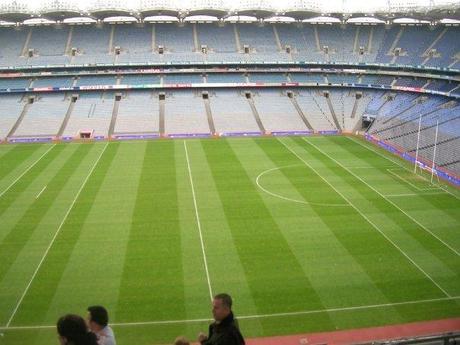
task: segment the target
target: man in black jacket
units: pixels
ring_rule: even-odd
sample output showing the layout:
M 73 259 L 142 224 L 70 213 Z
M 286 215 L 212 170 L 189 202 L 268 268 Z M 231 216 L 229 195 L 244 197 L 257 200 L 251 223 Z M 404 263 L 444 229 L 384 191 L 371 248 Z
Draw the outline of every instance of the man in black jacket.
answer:
M 209 335 L 207 336 L 201 332 L 199 336 L 198 340 L 201 345 L 245 345 L 245 342 L 239 330 L 238 324 L 231 309 L 232 305 L 232 298 L 227 294 L 217 294 L 213 300 L 213 307 L 212 311 L 215 322 L 209 326 Z

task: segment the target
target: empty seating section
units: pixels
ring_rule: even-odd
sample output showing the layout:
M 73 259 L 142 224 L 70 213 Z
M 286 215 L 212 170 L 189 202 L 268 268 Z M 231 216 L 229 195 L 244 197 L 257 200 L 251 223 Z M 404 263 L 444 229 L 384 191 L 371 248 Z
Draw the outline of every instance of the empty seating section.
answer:
M 114 133 L 144 133 L 159 132 L 159 99 L 158 94 L 147 91 L 140 91 L 138 92 L 129 92 L 119 103 L 118 113 Z
M 0 89 L 6 89 L 11 88 L 9 89 L 22 88 L 28 88 L 30 84 L 30 80 L 29 79 L 21 78 L 1 78 L 0 81 Z
M 269 131 L 304 131 L 308 129 L 301 119 L 294 106 L 289 98 L 279 90 L 268 90 L 259 93 L 253 97 L 255 105 L 265 129 Z
M 219 133 L 253 132 L 260 132 L 247 99 L 237 91 L 231 90 L 218 90 L 210 99 L 210 105 L 216 130 Z M 233 105 L 230 108 L 229 104 Z
M 76 64 L 93 63 L 103 63 L 112 62 L 109 56 L 110 51 L 109 47 L 111 26 L 106 25 L 102 26 L 86 25 L 84 26 L 74 26 L 73 28 L 71 44 L 71 48 L 76 48 L 78 55 L 74 57 L 72 61 Z
M 378 53 L 376 57 L 376 62 L 384 63 L 388 63 L 392 61 L 393 56 L 390 50 L 396 38 L 402 27 L 396 26 L 392 26 L 394 27 L 384 29 L 384 33 L 382 43 L 381 41 L 380 47 Z
M 278 51 L 278 48 L 276 44 L 275 39 L 273 28 L 271 25 L 267 25 L 261 26 L 250 24 L 241 24 L 237 26 L 240 38 L 241 43 L 243 46 L 247 44 L 252 52 L 254 48 L 257 53 L 274 53 Z
M 228 23 L 220 24 L 208 23 L 186 24 L 168 23 L 142 24 L 96 24 L 66 26 L 68 24 L 27 27 L 0 27 L 0 65 L 88 64 L 101 63 L 183 62 L 224 61 L 264 61 L 365 62 L 395 63 L 434 66 L 459 66 L 460 62 L 456 63 L 460 49 L 457 43 L 460 28 L 440 26 L 433 28 L 426 25 L 420 26 L 407 26 L 394 25 L 388 28 L 383 25 L 336 25 L 292 24 Z M 427 54 L 427 49 L 434 43 L 432 48 L 437 51 L 431 59 Z M 395 58 L 392 48 L 401 48 L 401 56 Z M 29 49 L 35 49 L 35 54 L 32 58 L 27 57 Z M 77 48 L 77 55 L 73 57 L 69 55 L 72 48 Z M 208 50 L 204 55 L 201 51 L 201 45 L 207 46 Z M 164 46 L 164 54 L 159 54 L 158 46 Z M 115 55 L 114 47 L 120 47 L 120 55 Z M 245 55 L 243 49 L 246 44 L 249 48 L 249 53 Z M 285 51 L 286 45 L 291 47 L 290 54 Z M 194 27 L 196 27 L 196 37 L 194 38 Z M 324 49 L 325 45 L 328 49 L 327 55 Z M 362 46 L 364 54 L 359 54 Z
M 69 26 L 48 26 L 38 27 L 32 28 L 30 40 L 27 49 L 34 49 L 34 55 L 36 54 L 39 56 L 62 56 L 66 53 L 65 50 L 69 33 Z
M 194 94 L 191 90 L 179 91 L 166 95 L 165 104 L 165 130 L 166 134 L 189 134 L 194 133 L 205 134 L 209 134 L 210 130 L 207 119 L 205 107 L 201 94 Z
M 384 75 L 380 76 L 379 77 L 376 84 L 383 85 L 391 85 L 395 78 L 394 76 Z
M 165 74 L 163 79 L 165 84 L 190 83 L 203 83 L 203 78 L 201 74 Z
M 21 56 L 25 43 L 28 34 L 30 30 L 29 28 L 25 27 L 14 28 L 0 27 L 0 66 L 6 66 L 23 65 L 27 62 L 25 57 L 18 58 Z
M 355 126 L 356 122 L 360 118 L 353 118 L 351 117 L 354 104 L 356 99 L 353 93 L 347 90 L 330 90 L 330 97 L 334 107 L 334 110 L 338 119 L 339 123 L 343 129 L 351 129 Z
M 124 55 L 125 54 L 132 56 L 139 54 L 145 56 L 148 54 L 152 54 L 153 51 L 152 46 L 152 24 L 134 25 L 126 24 L 124 25 L 120 24 L 115 26 L 114 35 L 113 48 L 120 47 L 120 54 Z
M 20 125 L 15 131 L 14 136 L 28 136 L 51 135 L 56 135 L 69 107 L 70 101 L 64 94 L 47 94 L 43 95 L 38 95 L 33 104 L 30 104 L 25 116 Z
M 334 124 L 327 104 L 324 96 L 319 92 L 315 90 L 300 90 L 296 98 L 299 105 L 305 115 L 310 122 L 312 126 L 315 130 L 332 130 L 336 129 Z
M 363 75 L 361 78 L 361 83 L 364 84 L 377 84 L 379 77 L 378 75 Z
M 437 41 L 433 47 L 440 55 L 429 59 L 425 64 L 427 66 L 449 66 L 454 60 L 456 54 L 460 53 L 460 48 L 458 44 L 458 37 L 459 33 L 458 31 L 458 27 L 448 27 L 444 29 L 445 31 L 441 38 Z
M 421 87 L 425 85 L 426 83 L 426 79 L 416 79 L 408 77 L 402 77 L 397 79 L 394 85 L 398 86 L 417 87 Z
M 385 92 L 381 91 L 374 91 L 370 94 L 372 95 L 371 99 L 368 103 L 366 108 L 365 109 L 364 114 L 365 114 L 377 115 L 379 110 L 387 100 L 385 94 Z
M 439 122 L 439 127 L 438 138 L 436 142 L 437 150 L 435 163 L 439 166 L 444 167 L 458 174 L 460 173 L 460 164 L 458 164 L 458 158 L 460 155 L 460 123 L 459 104 L 446 98 L 441 97 L 433 98 L 427 100 L 410 110 L 403 116 L 394 117 L 391 121 L 375 121 L 371 128 L 370 132 L 391 143 L 395 144 L 406 152 L 414 154 L 417 148 L 417 143 L 419 123 L 419 119 L 421 119 L 421 126 L 419 146 L 419 158 L 430 163 L 433 159 L 436 131 L 436 123 Z M 390 112 L 387 116 L 392 116 Z
M 433 80 L 427 85 L 426 89 L 435 90 L 437 91 L 448 92 L 453 89 L 459 85 L 458 83 L 444 81 L 442 80 Z
M 326 62 L 326 57 L 322 50 L 322 47 L 317 45 L 317 37 L 319 41 L 319 38 L 315 33 L 317 32 L 317 28 L 313 26 L 304 26 L 301 30 L 304 40 L 307 44 L 307 50 L 302 54 L 298 56 L 298 60 L 315 61 Z
M 116 84 L 116 80 L 114 76 L 82 76 L 78 78 L 76 87 L 77 86 L 83 86 L 102 85 L 114 85 Z
M 155 84 L 159 84 L 160 83 L 160 79 L 159 75 L 124 75 L 121 80 L 121 84 L 132 85 Z
M 276 73 L 253 73 L 249 74 L 249 81 L 251 82 L 272 83 L 278 83 L 287 82 L 286 76 L 284 74 Z
M 291 54 L 306 54 L 307 50 L 311 50 L 316 49 L 314 41 L 310 42 L 307 42 L 305 37 L 299 27 L 287 24 L 278 24 L 276 26 L 282 49 L 283 49 L 287 46 L 291 46 Z
M 229 24 L 224 26 L 220 26 L 213 24 L 201 24 L 197 26 L 197 32 L 200 45 L 206 45 L 209 52 L 214 53 L 234 53 L 237 51 L 234 31 L 233 26 Z
M 336 61 L 358 62 L 358 54 L 353 54 L 353 43 L 355 36 L 355 32 L 356 28 L 353 26 L 346 26 L 344 29 L 339 26 L 331 25 L 326 26 L 322 25 L 317 28 L 321 49 L 326 46 L 328 47 L 328 55 L 330 61 Z
M 0 140 L 4 139 L 19 117 L 24 107 L 25 103 L 21 101 L 23 95 L 0 95 Z
M 114 101 L 114 95 L 111 93 L 105 93 L 94 92 L 90 93 L 85 93 L 81 94 L 76 102 L 68 123 L 64 131 L 63 136 L 78 136 L 80 131 L 91 131 L 94 136 L 107 136 L 110 123 L 113 111 Z
M 422 30 L 418 27 L 413 27 L 409 26 L 405 27 L 404 31 L 398 43 L 396 48 L 402 48 L 402 56 L 397 57 L 396 63 L 412 65 L 418 65 L 422 63 L 425 58 L 421 56 L 429 46 L 436 38 L 442 30 L 441 28 L 430 30 L 431 29 Z
M 155 32 L 156 44 L 157 46 L 162 45 L 167 52 L 174 53 L 191 53 L 194 49 L 194 45 L 193 34 L 191 25 L 187 25 L 181 26 L 174 24 L 164 24 L 160 25 L 155 25 Z
M 37 79 L 33 81 L 33 83 L 31 87 L 35 88 L 44 87 L 71 87 L 73 83 L 73 78 L 69 77 L 52 77 L 48 78 L 37 78 Z

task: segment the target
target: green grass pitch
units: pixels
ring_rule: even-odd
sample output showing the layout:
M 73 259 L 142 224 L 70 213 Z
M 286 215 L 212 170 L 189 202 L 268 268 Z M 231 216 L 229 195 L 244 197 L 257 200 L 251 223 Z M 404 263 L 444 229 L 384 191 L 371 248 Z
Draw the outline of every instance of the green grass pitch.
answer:
M 251 138 L 18 145 L 0 145 L 0 344 L 44 345 L 57 343 L 55 325 L 58 316 L 70 312 L 84 314 L 87 306 L 100 303 L 108 308 L 119 344 L 167 344 L 180 334 L 195 340 L 199 331 L 205 331 L 210 317 L 210 295 L 220 292 L 231 293 L 244 336 L 251 337 L 346 329 L 460 316 L 460 191 L 450 186 L 429 183 L 429 176 L 414 175 L 409 164 L 358 138 L 344 137 Z

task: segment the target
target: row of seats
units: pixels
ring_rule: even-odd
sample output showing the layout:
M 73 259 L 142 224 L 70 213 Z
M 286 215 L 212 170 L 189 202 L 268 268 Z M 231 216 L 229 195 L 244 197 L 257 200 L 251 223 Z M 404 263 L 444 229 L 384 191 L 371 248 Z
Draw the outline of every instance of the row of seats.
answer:
M 296 103 L 303 114 L 309 121 L 313 129 L 320 130 L 352 129 L 359 122 L 360 114 L 351 116 L 355 102 L 363 109 L 370 100 L 372 93 L 357 100 L 355 91 L 329 90 L 328 96 L 332 100 L 340 125 L 338 129 L 334 122 L 332 112 L 327 103 L 326 94 L 318 90 L 303 89 L 288 92 L 284 90 L 253 90 L 249 93 L 233 90 L 217 90 L 204 94 L 190 90 L 167 92 L 163 102 L 163 110 L 165 118 L 165 134 L 211 133 L 207 117 L 206 101 L 208 102 L 210 115 L 215 123 L 216 131 L 220 133 L 245 132 L 261 132 L 254 112 L 254 108 L 266 131 L 302 131 L 309 130 L 296 107 Z M 32 101 L 29 95 L 0 95 L 0 117 L 1 139 L 5 138 L 22 112 L 24 115 L 13 135 L 18 137 L 56 135 L 68 113 L 68 122 L 60 135 L 74 137 L 82 131 L 90 131 L 95 136 L 106 136 L 115 110 L 117 114 L 114 133 L 158 133 L 161 102 L 158 92 L 146 91 L 131 91 L 122 93 L 116 109 L 115 92 L 81 92 L 75 100 L 75 94 L 39 94 L 34 96 Z
M 344 25 L 251 24 L 245 23 L 220 25 L 214 24 L 146 24 L 135 24 L 74 25 L 5 27 L 0 28 L 0 66 L 62 64 L 150 62 L 173 61 L 307 61 L 330 62 L 375 62 L 447 67 L 455 67 L 460 65 L 458 39 L 459 27 L 439 26 L 435 27 L 425 26 Z M 160 54 L 160 46 L 164 54 Z M 75 51 L 72 57 L 72 47 Z
M 444 167 L 460 175 L 460 163 L 458 159 L 460 155 L 460 103 L 441 97 L 416 96 L 408 94 L 398 94 L 393 97 L 387 94 L 379 96 L 379 102 L 375 101 L 368 106 L 367 112 L 377 114 L 376 118 L 368 132 L 401 148 L 405 152 L 415 155 L 417 148 L 417 141 L 419 141 L 419 158 L 428 162 L 433 161 L 435 146 L 437 151 L 435 161 L 437 166 Z M 436 141 L 436 127 L 438 127 L 438 133 Z M 419 133 L 419 123 L 420 125 L 420 136 Z

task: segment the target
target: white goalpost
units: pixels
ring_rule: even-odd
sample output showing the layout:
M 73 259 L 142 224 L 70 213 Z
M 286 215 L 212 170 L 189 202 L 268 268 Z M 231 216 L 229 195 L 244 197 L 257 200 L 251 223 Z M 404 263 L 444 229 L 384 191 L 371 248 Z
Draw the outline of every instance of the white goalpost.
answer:
M 418 161 L 419 155 L 419 148 L 420 144 L 421 128 L 422 114 L 420 114 L 419 119 L 417 137 L 416 149 L 414 167 L 414 174 L 417 174 L 417 167 L 421 168 L 420 169 L 420 173 L 423 173 L 423 170 L 428 170 L 431 174 L 430 183 L 433 184 L 434 175 L 435 176 L 438 184 L 440 182 L 439 177 L 435 169 L 435 165 L 437 149 L 437 144 L 439 124 L 439 118 L 437 118 L 434 142 L 434 147 L 431 167 L 427 167 L 426 165 Z

